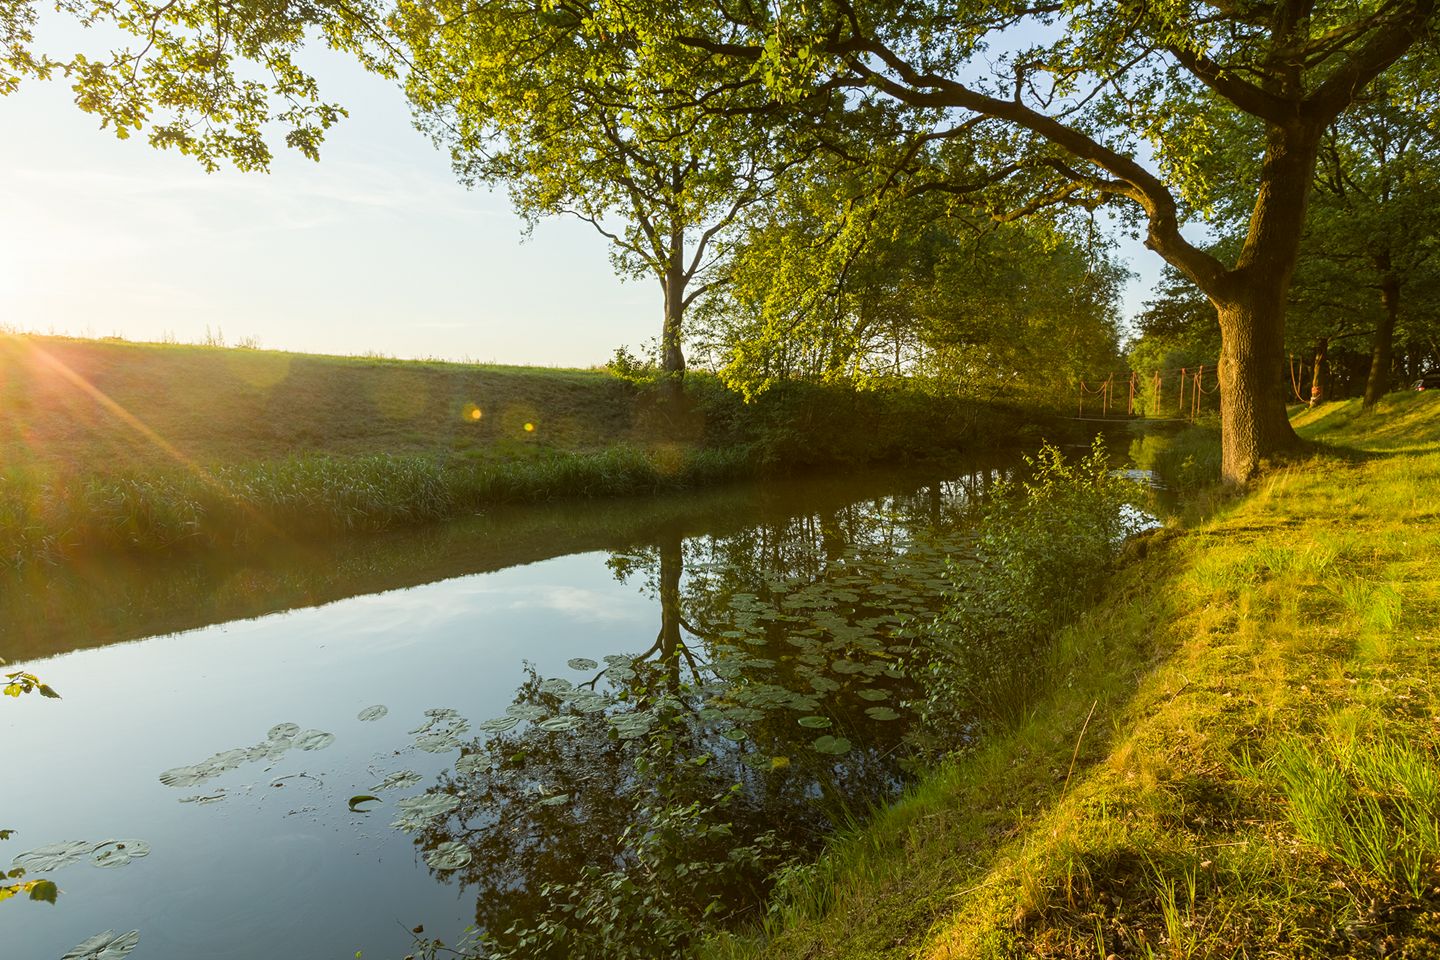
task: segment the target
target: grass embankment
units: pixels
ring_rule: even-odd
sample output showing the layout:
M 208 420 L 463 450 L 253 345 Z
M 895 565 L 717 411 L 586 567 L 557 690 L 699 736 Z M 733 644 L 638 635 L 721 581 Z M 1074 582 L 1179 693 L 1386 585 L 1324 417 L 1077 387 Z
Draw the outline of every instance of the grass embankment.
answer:
M 704 375 L 692 375 L 679 408 L 604 372 L 314 356 L 266 351 L 0 335 L 0 562 L 109 549 L 165 550 L 198 546 L 223 547 L 354 530 L 376 530 L 464 514 L 489 504 L 629 494 L 688 488 L 771 470 L 900 459 L 958 447 L 987 435 L 1014 435 L 1019 414 L 900 393 L 870 393 L 797 386 L 747 406 Z
M 1358 401 L 1329 405 L 1297 416 L 1299 430 L 1318 444 L 1306 460 L 1276 469 L 1244 493 L 1193 506 L 1185 522 L 1136 545 L 1100 603 L 1060 635 L 1044 659 L 1048 688 L 1018 725 L 988 737 L 932 774 L 900 802 L 834 844 L 820 864 L 787 877 L 769 915 L 767 936 L 711 943 L 706 956 L 787 958 L 1162 957 L 1440 957 L 1440 692 L 1435 688 L 1440 645 L 1440 396 L 1392 395 L 1373 414 L 1360 416 Z

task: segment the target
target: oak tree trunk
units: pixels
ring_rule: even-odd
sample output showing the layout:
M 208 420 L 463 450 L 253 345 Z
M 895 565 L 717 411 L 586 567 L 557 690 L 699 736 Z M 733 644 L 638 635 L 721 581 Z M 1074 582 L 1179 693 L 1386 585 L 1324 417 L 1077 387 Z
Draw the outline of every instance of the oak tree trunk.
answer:
M 1322 337 L 1317 340 L 1313 363 L 1313 370 L 1309 403 L 1310 408 L 1325 401 L 1328 393 L 1328 338 Z
M 1399 309 L 1400 287 L 1398 280 L 1389 269 L 1390 265 L 1388 255 L 1383 255 L 1376 257 L 1377 265 L 1383 271 L 1380 287 L 1383 312 L 1374 334 L 1370 367 L 1362 407 L 1365 411 L 1373 408 L 1380 398 L 1389 391 L 1393 354 L 1393 338 Z
M 665 298 L 664 317 L 661 340 L 661 372 L 668 391 L 676 397 L 682 392 L 685 364 L 682 347 L 684 304 L 686 282 L 683 257 L 684 249 L 684 231 L 676 230 L 672 234 L 664 281 Z
M 1272 290 L 1262 290 L 1217 306 L 1222 341 L 1219 371 L 1223 478 L 1230 483 L 1245 483 L 1258 474 L 1263 457 L 1294 447 L 1298 440 L 1289 422 L 1285 406 L 1284 299 Z

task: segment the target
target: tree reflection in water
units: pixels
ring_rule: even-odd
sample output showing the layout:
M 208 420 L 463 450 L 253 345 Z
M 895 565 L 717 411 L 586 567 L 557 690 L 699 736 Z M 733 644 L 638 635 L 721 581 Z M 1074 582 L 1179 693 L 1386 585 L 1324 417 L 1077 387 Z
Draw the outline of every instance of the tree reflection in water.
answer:
M 942 600 L 947 560 L 966 551 L 966 514 L 996 476 L 986 471 L 898 495 L 756 526 L 734 534 L 683 539 L 678 526 L 660 530 L 649 547 L 613 554 L 608 562 L 619 580 L 636 583 L 659 602 L 660 624 L 655 640 L 642 653 L 571 662 L 576 678 L 543 678 L 531 667 L 508 712 L 527 722 L 474 739 L 432 791 L 454 794 L 460 806 L 417 831 L 416 844 L 429 853 L 458 842 L 471 856 L 461 867 L 435 870 L 476 891 L 476 922 L 503 952 L 539 923 L 597 923 L 598 912 L 577 916 L 567 898 L 605 895 L 600 887 L 685 919 L 679 930 L 755 908 L 763 895 L 767 876 L 783 859 L 808 854 L 844 819 L 894 795 L 904 782 L 909 671 L 923 655 L 924 625 Z M 583 955 L 583 941 L 538 937 L 528 943 L 533 955 Z M 608 937 L 638 936 L 619 915 Z M 632 918 L 654 927 L 657 916 Z

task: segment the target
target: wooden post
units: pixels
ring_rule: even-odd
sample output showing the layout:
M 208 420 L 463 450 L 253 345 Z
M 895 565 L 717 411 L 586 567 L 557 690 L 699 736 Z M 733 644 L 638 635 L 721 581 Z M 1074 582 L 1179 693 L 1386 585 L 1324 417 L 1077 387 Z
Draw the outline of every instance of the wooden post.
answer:
M 1135 412 L 1135 398 L 1136 374 L 1133 370 L 1130 372 L 1129 385 L 1129 395 L 1127 409 L 1127 416 L 1133 417 Z
M 1185 384 L 1188 374 L 1187 369 L 1182 367 L 1179 382 L 1179 394 L 1177 416 L 1182 417 L 1185 415 Z
M 1079 386 L 1079 394 L 1078 419 L 1083 419 L 1084 407 L 1083 408 L 1086 383 L 1081 379 Z

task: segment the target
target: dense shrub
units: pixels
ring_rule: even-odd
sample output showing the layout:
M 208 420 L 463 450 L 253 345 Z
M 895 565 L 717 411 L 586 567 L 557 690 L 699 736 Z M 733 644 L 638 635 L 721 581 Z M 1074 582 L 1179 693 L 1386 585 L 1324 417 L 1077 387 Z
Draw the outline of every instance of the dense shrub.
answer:
M 1126 505 L 1139 494 L 1135 486 L 1111 470 L 1103 441 L 1097 438 L 1088 454 L 1068 461 L 1056 447 L 1047 445 L 1029 462 L 1030 478 L 1002 486 L 982 509 L 970 558 L 951 564 L 947 610 L 934 622 L 925 709 L 928 728 L 953 737 L 980 722 L 1004 722 L 1014 718 L 1043 681 L 1037 659 L 1056 631 L 1090 602 L 1126 538 L 1137 526 L 1141 516 Z

